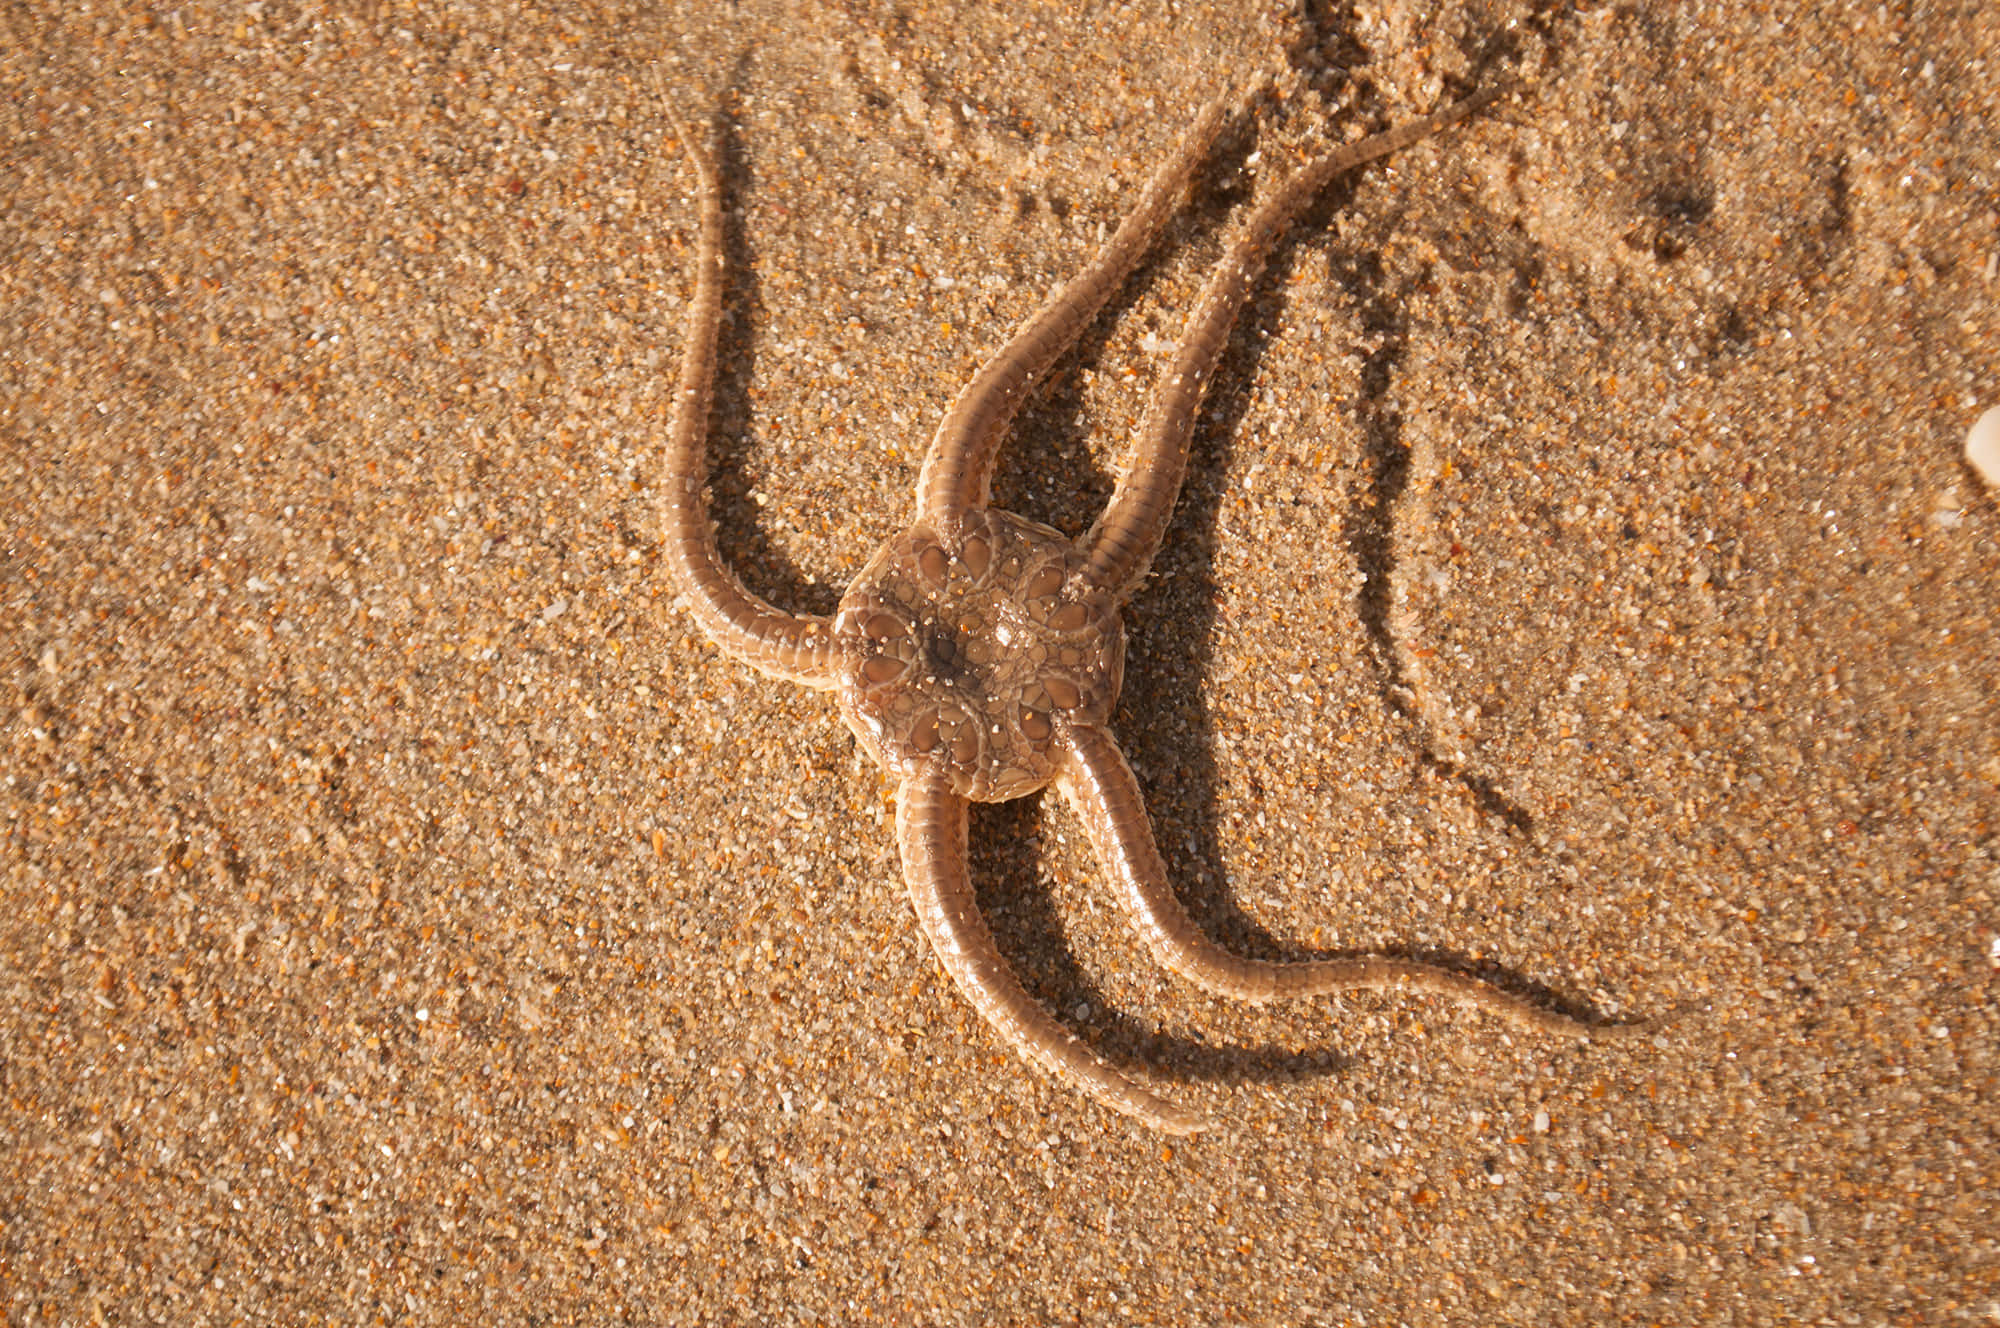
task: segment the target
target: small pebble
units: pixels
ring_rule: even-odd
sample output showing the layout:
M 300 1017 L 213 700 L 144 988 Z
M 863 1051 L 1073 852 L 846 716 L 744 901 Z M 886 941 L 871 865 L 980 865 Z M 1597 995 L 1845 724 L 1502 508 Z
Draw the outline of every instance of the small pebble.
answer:
M 1974 423 L 1967 437 L 1966 459 L 1988 488 L 2000 488 L 2000 405 L 1988 410 Z

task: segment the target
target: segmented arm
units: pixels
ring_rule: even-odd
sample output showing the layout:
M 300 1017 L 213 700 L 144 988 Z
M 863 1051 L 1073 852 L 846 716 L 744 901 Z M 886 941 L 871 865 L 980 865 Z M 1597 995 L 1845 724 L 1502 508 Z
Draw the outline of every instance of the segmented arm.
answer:
M 1080 726 L 1070 734 L 1070 758 L 1057 784 L 1078 814 L 1120 900 L 1158 961 L 1172 972 L 1221 995 L 1252 1002 L 1318 995 L 1347 990 L 1410 991 L 1444 996 L 1538 1033 L 1575 1038 L 1628 1035 L 1646 1025 L 1585 1023 L 1520 998 L 1473 977 L 1411 960 L 1372 956 L 1327 960 L 1277 962 L 1247 959 L 1224 950 L 1201 933 L 1175 895 L 1154 842 L 1138 784 L 1108 732 Z
M 673 129 L 685 146 L 699 180 L 701 225 L 695 290 L 689 310 L 667 449 L 663 521 L 668 568 L 704 632 L 727 654 L 763 672 L 819 689 L 835 686 L 831 619 L 785 613 L 747 590 L 719 556 L 706 501 L 706 447 L 724 262 L 721 194 L 714 162 L 669 108 Z
M 1088 583 L 1126 599 L 1144 577 L 1163 536 L 1184 475 L 1189 440 L 1205 391 L 1237 316 L 1264 267 L 1270 249 L 1304 207 L 1335 177 L 1368 161 L 1400 149 L 1476 112 L 1506 91 L 1504 86 L 1461 101 L 1433 114 L 1329 152 L 1308 162 L 1256 209 L 1205 288 L 1176 348 L 1172 368 L 1152 397 L 1110 502 L 1082 541 L 1089 557 L 1084 576 Z
M 1205 154 L 1224 121 L 1225 103 L 1220 99 L 1204 109 L 1173 155 L 1156 170 L 1139 202 L 1084 270 L 1062 287 L 979 371 L 960 393 L 933 438 L 920 473 L 917 496 L 920 511 L 948 534 L 962 511 L 987 505 L 993 468 L 1001 437 L 1031 390 L 1053 363 L 1072 343 L 1142 257 L 1175 210 L 1178 194 Z
M 1073 1082 L 1105 1104 L 1164 1132 L 1185 1136 L 1206 1126 L 1203 1118 L 1151 1092 L 1107 1065 L 1027 994 L 998 951 L 978 910 L 969 876 L 967 853 L 968 801 L 950 792 L 943 777 L 905 780 L 898 793 L 897 829 L 906 885 L 916 913 L 935 953 L 961 992 L 1016 1053 Z

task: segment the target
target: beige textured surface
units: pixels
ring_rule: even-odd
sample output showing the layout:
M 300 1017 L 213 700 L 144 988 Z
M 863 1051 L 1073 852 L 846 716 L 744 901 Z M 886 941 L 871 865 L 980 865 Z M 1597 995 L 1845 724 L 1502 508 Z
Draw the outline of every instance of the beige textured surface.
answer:
M 1497 5 L 1250 7 L 667 6 L 641 9 L 14 6 L 0 18 L 0 601 L 8 692 L 0 775 L 0 1308 L 9 1323 L 1984 1323 L 2000 1317 L 1995 982 L 2000 956 L 2000 513 L 1962 459 L 1970 423 L 2000 398 L 2000 31 L 1963 5 L 1570 8 Z M 1537 91 L 1337 186 L 1263 288 L 1225 364 L 1156 580 L 1135 599 L 1120 733 L 1188 899 L 1217 935 L 1255 954 L 1397 945 L 1617 1012 L 1697 1007 L 1653 1043 L 1551 1047 L 1428 1001 L 1366 997 L 1249 1011 L 1160 975 L 1112 910 L 1059 800 L 980 810 L 973 861 L 997 934 L 1033 989 L 1120 1063 L 1152 1067 L 1224 1127 L 1171 1148 L 1007 1056 L 945 984 L 900 896 L 884 784 L 820 697 L 752 676 L 699 643 L 659 575 L 653 479 L 693 235 L 692 193 L 644 73 L 656 58 L 689 106 L 733 102 L 728 185 L 741 217 L 717 421 L 723 545 L 761 593 L 821 613 L 907 511 L 924 436 L 978 357 L 1080 259 L 1221 78 L 1261 70 L 1318 80 L 1206 175 L 1204 198 L 1027 418 L 995 485 L 1000 504 L 1073 532 L 1085 525 L 1219 233 L 1271 162 L 1430 106 L 1485 51 Z

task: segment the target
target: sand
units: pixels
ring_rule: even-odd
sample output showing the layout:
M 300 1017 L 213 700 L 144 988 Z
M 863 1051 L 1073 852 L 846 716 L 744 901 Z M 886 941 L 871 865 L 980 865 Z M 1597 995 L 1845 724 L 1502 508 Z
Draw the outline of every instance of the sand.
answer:
M 2000 27 L 1959 6 L 1469 6 L 885 5 L 14 7 L 0 29 L 0 609 L 8 692 L 0 776 L 0 1310 L 10 1324 L 1973 1324 L 1999 1321 L 2000 507 L 1963 458 L 1967 430 L 2000 399 Z M 1214 158 L 1182 219 L 1025 416 L 998 475 L 997 502 L 1073 532 L 1089 524 L 1221 234 L 1301 155 L 1508 76 L 1523 92 L 1328 191 L 1260 288 L 1218 377 L 1157 574 L 1131 605 L 1129 679 L 1116 721 L 1184 898 L 1218 938 L 1267 957 L 1376 947 L 1428 957 L 1605 1017 L 1680 1014 L 1629 1044 L 1551 1043 L 1430 999 L 1362 995 L 1250 1010 L 1163 975 L 1123 923 L 1068 812 L 1051 798 L 979 811 L 973 864 L 1000 942 L 1033 990 L 1105 1054 L 1219 1120 L 1195 1140 L 1157 1138 L 1014 1059 L 943 979 L 901 897 L 889 787 L 818 695 L 751 674 L 700 639 L 658 560 L 658 459 L 694 251 L 693 177 L 655 98 L 652 67 L 691 115 L 727 106 L 732 275 L 716 424 L 714 506 L 723 549 L 760 594 L 818 613 L 904 519 L 928 431 L 981 358 L 1086 256 L 1203 101 L 1262 70 L 1283 95 Z

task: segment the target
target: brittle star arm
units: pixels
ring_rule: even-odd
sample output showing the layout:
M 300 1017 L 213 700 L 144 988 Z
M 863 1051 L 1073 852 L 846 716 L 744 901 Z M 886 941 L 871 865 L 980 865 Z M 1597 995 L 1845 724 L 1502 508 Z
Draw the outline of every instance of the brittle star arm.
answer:
M 1366 162 L 1398 150 L 1476 112 L 1506 91 L 1504 86 L 1455 103 L 1435 113 L 1321 155 L 1298 170 L 1254 212 L 1203 291 L 1176 348 L 1172 367 L 1152 398 L 1107 507 L 1080 542 L 1089 557 L 1082 576 L 1088 585 L 1109 591 L 1122 602 L 1143 579 L 1162 538 L 1182 482 L 1193 426 L 1208 384 L 1238 314 L 1265 265 L 1270 250 L 1296 217 L 1334 178 Z
M 1226 102 L 1209 103 L 1171 157 L 1156 170 L 1136 207 L 1080 273 L 1065 284 L 1001 349 L 990 357 L 958 396 L 934 436 L 920 472 L 917 491 L 919 510 L 949 536 L 962 512 L 987 505 L 994 462 L 1005 430 L 1034 386 L 1087 325 L 1147 251 L 1176 209 L 1177 197 L 1222 127 Z
M 763 672 L 821 690 L 835 686 L 832 619 L 784 612 L 747 590 L 720 558 L 706 502 L 706 441 L 720 313 L 724 255 L 721 195 L 715 162 L 669 108 L 669 115 L 699 178 L 700 225 L 696 284 L 688 315 L 668 443 L 664 503 L 665 550 L 673 580 L 686 595 L 692 613 L 708 637 L 727 654 Z
M 1111 736 L 1100 728 L 1079 726 L 1070 731 L 1067 762 L 1057 784 L 1083 823 L 1098 859 L 1110 875 L 1115 892 L 1157 960 L 1170 971 L 1220 995 L 1255 1003 L 1351 990 L 1408 991 L 1444 996 L 1538 1033 L 1576 1038 L 1629 1035 L 1646 1025 L 1588 1023 L 1528 1001 L 1468 975 L 1416 961 L 1380 956 L 1278 962 L 1248 959 L 1227 951 L 1202 934 L 1175 894 L 1155 844 L 1139 786 Z
M 928 775 L 904 780 L 897 795 L 897 830 L 905 881 L 916 914 L 936 956 L 962 994 L 1018 1054 L 1071 1081 L 1108 1106 L 1167 1133 L 1187 1135 L 1206 1127 L 1205 1119 L 1153 1093 L 1108 1065 L 1034 1000 L 1008 966 L 978 910 L 969 875 L 967 847 L 968 801 L 950 792 L 943 776 Z

